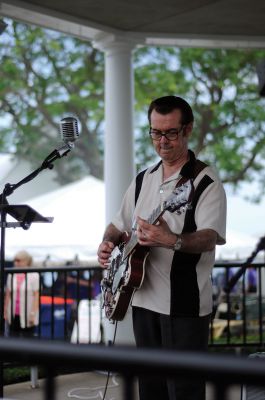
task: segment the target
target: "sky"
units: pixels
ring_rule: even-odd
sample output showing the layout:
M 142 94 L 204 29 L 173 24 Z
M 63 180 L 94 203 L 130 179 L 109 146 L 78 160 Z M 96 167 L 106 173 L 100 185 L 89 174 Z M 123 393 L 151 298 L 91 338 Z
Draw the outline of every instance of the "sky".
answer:
M 238 230 L 243 233 L 256 237 L 265 234 L 265 198 L 258 204 L 253 204 L 239 196 L 228 195 L 228 225 L 233 229 Z
M 239 257 L 243 259 L 248 257 L 255 248 L 260 238 L 265 235 L 265 195 L 258 204 L 254 204 L 244 198 L 247 194 L 250 195 L 254 189 L 255 191 L 254 185 L 246 184 L 238 194 L 232 194 L 227 190 L 227 245 L 217 247 L 217 258 L 226 259 L 224 258 L 234 259 Z

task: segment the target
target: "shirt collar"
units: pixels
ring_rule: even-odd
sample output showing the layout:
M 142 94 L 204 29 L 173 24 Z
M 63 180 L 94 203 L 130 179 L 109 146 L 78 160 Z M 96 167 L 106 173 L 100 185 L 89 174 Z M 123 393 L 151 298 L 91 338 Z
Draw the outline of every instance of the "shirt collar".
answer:
M 196 159 L 194 152 L 193 152 L 190 150 L 188 150 L 189 155 L 189 159 L 180 170 L 180 174 L 182 177 L 189 178 L 194 178 L 195 171 L 195 167 Z M 162 163 L 162 159 L 151 171 L 150 173 L 152 173 L 158 170 Z

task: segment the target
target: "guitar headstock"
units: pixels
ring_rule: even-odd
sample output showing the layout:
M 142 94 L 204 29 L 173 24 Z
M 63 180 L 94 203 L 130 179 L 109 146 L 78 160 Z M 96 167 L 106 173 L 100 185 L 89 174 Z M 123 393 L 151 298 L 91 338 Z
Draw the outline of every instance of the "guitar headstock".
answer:
M 179 214 L 186 211 L 187 209 L 191 207 L 191 200 L 193 189 L 193 185 L 190 179 L 179 187 L 176 187 L 172 193 L 163 204 L 163 209 L 173 213 L 173 212 L 177 212 Z

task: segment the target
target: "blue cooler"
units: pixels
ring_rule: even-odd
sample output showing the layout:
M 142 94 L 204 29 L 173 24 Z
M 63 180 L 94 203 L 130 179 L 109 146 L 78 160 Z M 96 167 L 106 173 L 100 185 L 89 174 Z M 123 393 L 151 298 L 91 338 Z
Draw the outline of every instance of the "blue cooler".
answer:
M 73 300 L 69 299 L 66 300 L 66 306 L 64 300 L 65 299 L 54 297 L 52 303 L 52 297 L 48 296 L 42 296 L 41 300 L 40 315 L 40 327 L 36 329 L 40 329 L 40 338 L 55 339 L 65 339 L 67 334 L 67 327 L 69 323 L 71 316 L 71 311 Z M 64 331 L 66 327 L 66 332 Z

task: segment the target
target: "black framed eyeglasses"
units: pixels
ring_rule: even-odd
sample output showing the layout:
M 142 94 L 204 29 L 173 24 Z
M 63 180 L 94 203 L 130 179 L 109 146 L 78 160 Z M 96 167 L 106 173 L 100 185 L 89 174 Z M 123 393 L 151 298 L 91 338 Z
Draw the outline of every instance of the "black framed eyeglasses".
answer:
M 182 130 L 184 126 L 180 127 L 182 128 L 176 129 L 172 128 L 165 131 L 154 129 L 150 127 L 149 132 L 149 134 L 153 140 L 160 140 L 163 136 L 168 140 L 176 140 L 179 134 Z

